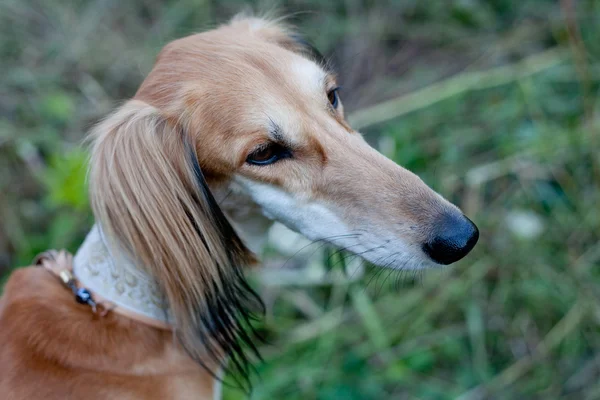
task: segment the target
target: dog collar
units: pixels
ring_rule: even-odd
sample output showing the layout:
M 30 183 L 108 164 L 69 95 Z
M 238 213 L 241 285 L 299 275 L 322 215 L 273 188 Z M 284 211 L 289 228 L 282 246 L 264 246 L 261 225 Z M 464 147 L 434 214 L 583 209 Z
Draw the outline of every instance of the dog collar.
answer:
M 154 279 L 137 266 L 124 252 L 115 245 L 111 245 L 97 224 L 92 228 L 73 259 L 73 273 L 82 287 L 86 288 L 92 293 L 95 303 L 108 302 L 115 306 L 112 311 L 152 326 L 164 329 L 171 329 L 172 319 L 165 297 Z
M 88 305 L 92 310 L 94 314 L 99 314 L 101 317 L 107 315 L 112 309 L 112 303 L 102 302 L 100 304 L 87 288 L 81 286 L 72 273 L 72 255 L 64 250 L 59 251 L 53 250 L 48 250 L 35 257 L 33 264 L 44 268 L 57 278 L 65 287 L 71 290 L 77 303 L 84 305 Z
M 172 329 L 166 320 L 148 316 L 141 313 L 139 309 L 134 309 L 126 308 L 108 300 L 82 285 L 82 282 L 77 279 L 73 274 L 74 263 L 72 255 L 64 250 L 58 251 L 54 250 L 50 250 L 40 254 L 34 259 L 33 264 L 43 267 L 53 275 L 67 288 L 73 292 L 76 301 L 81 304 L 89 306 L 92 310 L 94 314 L 104 317 L 110 312 L 114 312 L 122 315 L 126 317 L 151 326 L 162 329 Z M 222 383 L 224 370 L 221 366 L 216 372 L 214 376 L 213 400 L 219 400 L 222 398 Z M 97 238 L 102 239 L 101 234 L 95 225 L 81 248 L 84 248 L 86 244 L 97 243 Z M 80 249 L 78 253 L 80 260 L 84 260 L 84 267 L 89 266 L 89 260 Z M 164 313 L 168 316 L 168 309 L 164 308 Z M 108 251 L 108 247 L 105 247 L 104 250 Z M 94 266 L 100 265 L 94 262 Z M 133 281 L 130 279 L 129 284 Z M 93 275 L 97 276 L 101 274 Z

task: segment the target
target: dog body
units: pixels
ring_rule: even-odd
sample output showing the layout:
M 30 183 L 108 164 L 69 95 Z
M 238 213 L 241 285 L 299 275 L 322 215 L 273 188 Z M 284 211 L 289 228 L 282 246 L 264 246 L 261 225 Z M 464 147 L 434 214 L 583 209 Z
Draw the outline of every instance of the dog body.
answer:
M 350 251 L 380 266 L 399 269 L 451 263 L 466 255 L 477 242 L 478 230 L 459 210 L 425 185 L 420 179 L 371 148 L 345 121 L 335 76 L 314 49 L 283 25 L 257 18 L 238 18 L 218 29 L 176 40 L 165 47 L 135 96 L 94 129 L 89 178 L 91 201 L 103 245 L 111 256 L 108 264 L 94 264 L 92 256 L 78 255 L 73 270 L 82 285 L 93 288 L 94 295 L 119 305 L 102 319 L 81 304 L 44 269 L 32 266 L 12 273 L 0 304 L 0 395 L 12 400 L 40 397 L 47 399 L 81 398 L 98 399 L 211 399 L 219 396 L 213 372 L 229 367 L 247 378 L 250 353 L 255 349 L 250 338 L 252 313 L 261 302 L 245 280 L 243 269 L 252 265 L 272 221 L 279 221 L 312 240 L 327 242 Z M 139 292 L 156 291 L 165 300 L 158 312 L 144 312 L 145 301 L 118 299 L 124 276 L 139 276 L 150 283 L 140 289 L 139 280 L 124 281 Z M 131 317 L 137 312 L 169 326 L 165 330 Z
M 212 400 L 219 384 L 205 369 L 193 361 L 173 338 L 172 332 L 152 327 L 115 313 L 99 318 L 90 313 L 89 309 L 75 302 L 72 295 L 47 271 L 39 267 L 28 267 L 14 271 L 5 287 L 0 307 L 0 398 L 4 400 L 17 400 L 37 398 L 48 400 L 83 399 L 149 399 L 201 399 Z

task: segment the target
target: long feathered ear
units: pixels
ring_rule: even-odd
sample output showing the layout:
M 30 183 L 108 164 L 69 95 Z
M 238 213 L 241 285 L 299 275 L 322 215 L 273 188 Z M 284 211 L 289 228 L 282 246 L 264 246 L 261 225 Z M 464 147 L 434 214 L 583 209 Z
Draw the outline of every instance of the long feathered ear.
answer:
M 248 383 L 249 365 L 247 349 L 259 357 L 251 339 L 253 332 L 249 323 L 253 317 L 250 310 L 263 307 L 260 299 L 245 281 L 242 268 L 254 261 L 254 256 L 244 245 L 224 215 L 210 192 L 198 163 L 195 147 L 186 133 L 175 124 L 161 117 L 158 110 L 141 101 L 131 100 L 94 130 L 89 180 L 92 206 L 97 220 L 107 235 L 116 239 L 147 272 L 152 275 L 165 293 L 174 320 L 176 335 L 192 358 L 210 369 L 218 365 L 223 366 L 225 357 L 229 359 L 228 365 L 236 367 Z

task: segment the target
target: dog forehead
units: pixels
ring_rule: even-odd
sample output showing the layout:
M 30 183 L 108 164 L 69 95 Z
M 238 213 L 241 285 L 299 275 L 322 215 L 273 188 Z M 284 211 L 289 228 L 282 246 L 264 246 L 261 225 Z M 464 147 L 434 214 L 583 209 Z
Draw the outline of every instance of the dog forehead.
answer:
M 327 74 L 321 66 L 311 59 L 275 44 L 267 43 L 264 47 L 248 48 L 241 51 L 234 49 L 235 55 L 231 55 L 231 66 L 242 73 L 239 84 L 243 86 L 267 85 L 266 89 L 270 88 L 277 92 L 284 90 L 297 97 L 302 95 L 319 96 L 324 89 Z M 227 48 L 222 51 L 228 52 Z
M 296 56 L 291 64 L 290 73 L 291 77 L 299 87 L 300 91 L 306 91 L 311 94 L 321 94 L 325 89 L 325 83 L 326 75 L 325 71 L 313 61 L 297 55 Z
M 235 98 L 232 102 L 236 104 L 241 111 L 239 116 L 244 120 L 246 125 L 260 126 L 270 128 L 277 127 L 284 136 L 300 136 L 304 126 L 318 113 L 327 111 L 326 83 L 327 74 L 316 62 L 284 49 L 276 49 L 269 57 L 262 57 L 261 62 L 248 66 L 248 73 L 237 82 L 235 88 L 230 89 Z M 261 56 L 253 54 L 252 58 Z M 280 56 L 275 59 L 274 55 Z
M 273 90 L 265 94 L 265 98 L 260 103 L 262 108 L 254 111 L 264 116 L 270 129 L 274 126 L 280 135 L 284 137 L 286 141 L 293 144 L 303 142 L 308 139 L 306 129 L 320 113 L 326 112 L 326 94 L 325 84 L 326 74 L 317 64 L 310 60 L 294 54 L 285 67 L 285 82 L 281 85 L 269 85 Z
M 289 141 L 302 141 L 303 133 L 319 113 L 327 112 L 326 84 L 328 77 L 327 71 L 310 58 L 282 46 L 275 42 L 237 31 L 223 31 L 212 31 L 187 37 L 170 43 L 161 53 L 154 70 L 138 93 L 138 97 L 160 108 L 171 110 L 172 115 L 180 115 L 181 111 L 176 105 L 181 104 L 192 117 L 192 122 L 199 128 L 209 125 L 219 131 L 237 135 L 244 132 L 268 131 L 275 124 Z

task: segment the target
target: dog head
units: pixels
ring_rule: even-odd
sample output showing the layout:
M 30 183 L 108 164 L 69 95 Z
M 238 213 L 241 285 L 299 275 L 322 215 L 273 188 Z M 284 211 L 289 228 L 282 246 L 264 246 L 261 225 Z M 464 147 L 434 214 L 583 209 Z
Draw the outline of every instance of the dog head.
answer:
M 245 303 L 256 298 L 245 282 L 240 267 L 253 262 L 253 257 L 221 211 L 208 188 L 233 187 L 244 194 L 268 217 L 283 223 L 312 240 L 321 240 L 346 248 L 377 265 L 393 268 L 418 268 L 457 261 L 470 251 L 478 239 L 477 228 L 460 210 L 425 185 L 420 178 L 375 151 L 346 121 L 335 75 L 313 48 L 281 24 L 254 18 L 239 18 L 218 29 L 176 40 L 163 48 L 154 67 L 133 98 L 96 128 L 90 176 L 92 202 L 97 219 L 108 233 L 117 238 L 163 286 L 176 320 L 179 336 L 190 353 L 201 359 L 198 342 L 209 347 L 216 359 L 226 353 L 234 364 L 246 369 L 246 361 L 237 339 L 251 342 L 241 329 L 240 320 L 248 320 Z

